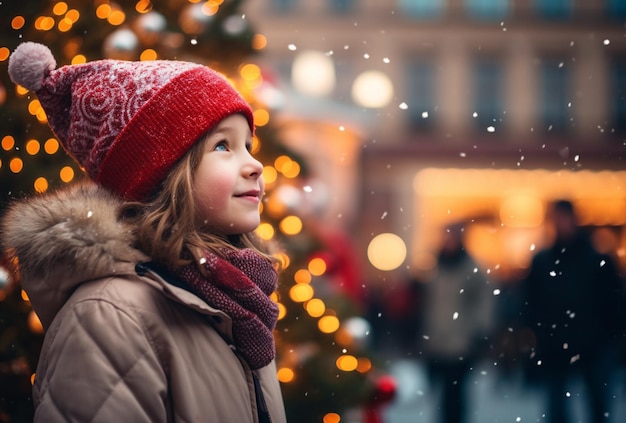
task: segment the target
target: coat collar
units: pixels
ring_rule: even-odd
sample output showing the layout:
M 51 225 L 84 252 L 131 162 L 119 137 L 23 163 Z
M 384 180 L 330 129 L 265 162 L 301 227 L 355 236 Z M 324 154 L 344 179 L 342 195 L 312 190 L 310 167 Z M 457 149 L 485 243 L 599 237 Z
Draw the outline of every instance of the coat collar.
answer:
M 143 253 L 133 247 L 135 239 L 131 227 L 118 219 L 120 200 L 104 189 L 92 183 L 85 182 L 73 185 L 59 191 L 36 196 L 32 198 L 14 202 L 0 223 L 1 237 L 4 249 L 17 258 L 21 283 L 45 329 L 74 290 L 83 282 L 104 277 L 135 274 L 135 264 L 146 259 Z

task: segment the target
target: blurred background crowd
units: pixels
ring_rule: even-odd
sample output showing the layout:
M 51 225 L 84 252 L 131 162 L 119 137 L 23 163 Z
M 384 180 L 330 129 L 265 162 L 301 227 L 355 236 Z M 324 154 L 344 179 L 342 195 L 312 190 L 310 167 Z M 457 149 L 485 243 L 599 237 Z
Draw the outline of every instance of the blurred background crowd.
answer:
M 257 127 L 254 150 L 263 162 L 267 189 L 259 234 L 283 243 L 285 270 L 278 295 L 281 313 L 277 334 L 279 373 L 291 422 L 496 422 L 501 421 L 616 422 L 626 418 L 626 358 L 624 284 L 626 265 L 626 0 L 67 0 L 0 2 L 0 215 L 11 199 L 48 191 L 83 177 L 81 170 L 58 146 L 36 97 L 10 82 L 6 71 L 10 53 L 22 40 L 49 44 L 60 65 L 109 58 L 133 60 L 180 59 L 205 63 L 226 74 L 254 107 Z M 30 386 L 43 334 L 8 262 L 1 265 L 0 283 L 0 422 L 30 421 Z M 520 389 L 515 396 L 501 386 L 505 382 Z

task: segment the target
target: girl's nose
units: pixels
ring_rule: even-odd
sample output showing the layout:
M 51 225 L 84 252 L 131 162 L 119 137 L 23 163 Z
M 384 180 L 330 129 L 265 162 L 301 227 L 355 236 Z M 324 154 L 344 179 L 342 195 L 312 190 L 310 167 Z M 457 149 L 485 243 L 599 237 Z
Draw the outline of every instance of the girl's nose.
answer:
M 261 162 L 260 162 L 252 156 L 250 155 L 248 159 L 248 163 L 244 167 L 244 171 L 247 177 L 258 177 L 262 174 L 263 170 L 263 166 Z

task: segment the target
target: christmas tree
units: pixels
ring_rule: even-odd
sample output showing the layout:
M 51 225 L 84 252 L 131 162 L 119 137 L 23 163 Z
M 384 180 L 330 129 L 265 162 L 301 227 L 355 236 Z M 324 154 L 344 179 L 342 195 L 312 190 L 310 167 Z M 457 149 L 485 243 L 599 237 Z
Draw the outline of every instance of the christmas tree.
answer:
M 346 288 L 359 284 L 357 272 L 351 270 L 349 245 L 338 243 L 338 239 L 298 214 L 298 208 L 284 203 L 286 194 L 307 190 L 307 161 L 287 148 L 280 138 L 280 129 L 271 121 L 272 111 L 265 103 L 260 89 L 264 86 L 263 70 L 253 60 L 262 53 L 267 39 L 254 31 L 254 24 L 243 14 L 241 1 L 200 0 L 74 0 L 43 2 L 35 0 L 23 0 L 0 3 L 0 208 L 0 215 L 11 199 L 48 191 L 83 177 L 82 171 L 64 152 L 46 124 L 46 116 L 35 96 L 12 84 L 8 78 L 7 69 L 9 53 L 22 41 L 40 42 L 50 47 L 59 65 L 109 58 L 129 60 L 175 59 L 204 63 L 225 74 L 253 106 L 257 126 L 253 151 L 265 165 L 264 172 L 267 188 L 259 234 L 263 238 L 276 240 L 284 247 L 280 257 L 285 265 L 276 299 L 281 309 L 277 331 L 277 363 L 289 420 L 301 422 L 337 422 L 350 410 L 363 410 L 371 414 L 384 399 L 393 395 L 393 384 L 386 380 L 384 384 L 377 383 L 378 366 L 373 360 L 367 345 L 368 324 L 360 317 L 358 295 Z M 32 420 L 31 384 L 43 335 L 26 297 L 9 274 L 13 263 L 0 263 L 0 423 Z

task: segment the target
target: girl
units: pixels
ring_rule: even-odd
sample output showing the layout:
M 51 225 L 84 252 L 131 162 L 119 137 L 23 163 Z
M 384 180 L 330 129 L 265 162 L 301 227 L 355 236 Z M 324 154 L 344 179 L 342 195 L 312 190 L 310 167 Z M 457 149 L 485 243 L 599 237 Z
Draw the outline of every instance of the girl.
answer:
M 273 335 L 278 309 L 269 296 L 276 288 L 276 264 L 252 234 L 259 223 L 259 204 L 264 188 L 261 164 L 250 155 L 253 121 L 251 108 L 224 78 L 205 66 L 175 61 L 131 62 L 104 60 L 58 68 L 47 46 L 24 42 L 10 57 L 9 72 L 13 81 L 36 93 L 48 116 L 48 123 L 67 152 L 84 168 L 91 181 L 13 204 L 2 221 L 3 248 L 19 265 L 20 280 L 46 332 L 34 383 L 35 421 L 112 422 L 285 422 L 285 414 L 274 362 L 275 351 Z

